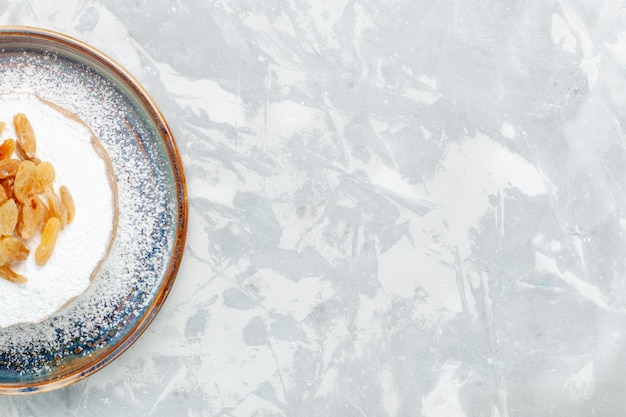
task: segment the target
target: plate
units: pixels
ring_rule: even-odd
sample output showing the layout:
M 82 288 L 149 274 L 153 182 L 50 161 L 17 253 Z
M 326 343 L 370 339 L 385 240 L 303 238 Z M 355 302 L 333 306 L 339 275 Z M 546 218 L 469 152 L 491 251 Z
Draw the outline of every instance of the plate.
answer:
M 19 394 L 52 390 L 78 381 L 107 365 L 123 352 L 140 336 L 157 314 L 172 286 L 182 258 L 187 224 L 187 204 L 184 174 L 174 139 L 162 114 L 140 85 L 119 65 L 94 48 L 65 35 L 41 29 L 24 27 L 0 27 L 0 93 L 26 92 L 35 94 L 74 113 L 92 129 L 111 157 L 118 188 L 119 215 L 117 233 L 110 251 L 87 291 L 49 318 L 37 323 L 20 324 L 0 329 L 0 394 Z

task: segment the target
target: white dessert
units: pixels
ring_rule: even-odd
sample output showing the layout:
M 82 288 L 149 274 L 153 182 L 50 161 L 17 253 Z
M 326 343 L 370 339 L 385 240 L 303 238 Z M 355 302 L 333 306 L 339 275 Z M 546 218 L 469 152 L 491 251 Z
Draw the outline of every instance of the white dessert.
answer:
M 28 281 L 22 285 L 0 279 L 0 328 L 20 323 L 40 321 L 54 313 L 86 290 L 110 248 L 117 222 L 117 193 L 109 157 L 104 149 L 88 127 L 74 115 L 31 94 L 0 94 L 0 120 L 5 122 L 6 126 L 0 137 L 0 143 L 7 138 L 17 138 L 12 121 L 16 113 L 24 113 L 30 121 L 37 139 L 36 157 L 43 161 L 48 161 L 53 164 L 56 174 L 54 185 L 56 191 L 62 184 L 69 188 L 77 211 L 74 220 L 59 233 L 52 255 L 44 266 L 36 265 L 33 254 L 40 239 L 40 232 L 26 243 L 32 252 L 27 260 L 12 267 L 14 271 L 26 277 Z

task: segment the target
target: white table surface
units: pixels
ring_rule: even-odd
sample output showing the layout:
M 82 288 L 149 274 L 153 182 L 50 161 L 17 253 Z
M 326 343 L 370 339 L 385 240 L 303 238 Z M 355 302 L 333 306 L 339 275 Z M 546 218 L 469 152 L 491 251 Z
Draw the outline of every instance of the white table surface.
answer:
M 189 230 L 185 255 L 173 292 L 148 330 L 126 353 L 97 373 L 67 388 L 28 397 L 0 397 L 1 416 L 426 416 L 621 416 L 626 406 L 626 255 L 626 2 L 622 0 L 471 1 L 441 0 L 125 1 L 73 0 L 69 1 L 0 1 L 0 24 L 36 26 L 60 31 L 93 45 L 120 63 L 142 83 L 163 111 L 175 135 L 187 175 L 189 198 Z

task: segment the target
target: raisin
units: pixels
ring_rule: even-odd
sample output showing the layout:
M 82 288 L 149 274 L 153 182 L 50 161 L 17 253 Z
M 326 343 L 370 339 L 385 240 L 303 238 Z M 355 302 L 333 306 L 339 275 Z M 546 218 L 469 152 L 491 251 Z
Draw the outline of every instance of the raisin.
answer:
M 67 222 L 68 224 L 72 222 L 75 216 L 75 207 L 72 195 L 71 195 L 67 186 L 61 186 L 59 191 L 61 200 L 66 209 L 67 213 Z
M 26 160 L 21 162 L 15 175 L 14 188 L 14 194 L 16 199 L 20 202 L 24 204 L 27 202 L 29 197 L 36 191 L 37 177 L 37 169 L 35 164 L 31 161 Z
M 15 141 L 12 139 L 6 139 L 0 146 L 0 159 L 7 159 L 11 157 L 14 151 L 15 147 Z
M 45 187 L 53 182 L 55 178 L 55 171 L 53 166 L 49 161 L 44 161 L 36 166 L 37 184 L 37 192 L 42 193 L 45 189 Z
M 7 258 L 9 262 L 18 262 L 23 261 L 27 258 L 29 253 L 29 249 L 25 245 L 21 239 L 11 236 L 9 236 L 2 239 L 2 249 Z
M 25 283 L 27 280 L 25 277 L 13 271 L 10 267 L 6 265 L 2 265 L 1 267 L 0 265 L 0 277 L 5 279 L 11 282 L 19 284 Z
M 34 158 L 36 150 L 36 138 L 30 122 L 26 116 L 22 113 L 19 113 L 14 116 L 14 124 L 17 136 L 17 144 L 27 158 L 30 159 Z
M 16 204 L 13 199 L 8 200 L 0 206 L 0 235 L 5 236 L 9 236 L 13 235 L 18 218 L 18 209 Z
M 57 217 L 50 217 L 46 223 L 42 232 L 41 240 L 35 252 L 35 260 L 38 266 L 43 266 L 49 259 L 55 246 L 58 234 L 61 228 L 61 223 Z

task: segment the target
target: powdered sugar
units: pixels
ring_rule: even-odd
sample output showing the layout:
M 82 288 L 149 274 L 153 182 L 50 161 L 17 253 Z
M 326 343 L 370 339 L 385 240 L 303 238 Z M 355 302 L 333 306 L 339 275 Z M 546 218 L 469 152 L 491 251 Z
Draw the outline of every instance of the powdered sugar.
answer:
M 90 283 L 90 278 L 107 252 L 115 220 L 114 194 L 109 183 L 109 170 L 105 161 L 97 152 L 91 131 L 77 120 L 69 117 L 31 94 L 1 94 L 0 99 L 0 120 L 6 121 L 7 125 L 0 138 L 2 140 L 16 137 L 12 123 L 13 115 L 18 112 L 24 113 L 29 119 L 37 137 L 37 157 L 54 165 L 56 173 L 55 186 L 66 185 L 72 193 L 77 209 L 77 217 L 60 234 L 52 258 L 42 267 L 37 266 L 32 255 L 24 262 L 14 267 L 15 271 L 29 278 L 25 284 L 17 285 L 0 279 L 0 326 L 7 326 L 22 322 L 37 322 L 50 315 L 73 298 L 86 290 Z M 32 251 L 40 238 L 39 234 L 26 243 Z

